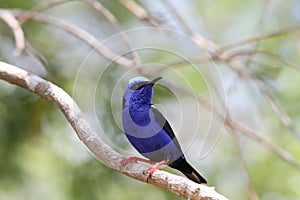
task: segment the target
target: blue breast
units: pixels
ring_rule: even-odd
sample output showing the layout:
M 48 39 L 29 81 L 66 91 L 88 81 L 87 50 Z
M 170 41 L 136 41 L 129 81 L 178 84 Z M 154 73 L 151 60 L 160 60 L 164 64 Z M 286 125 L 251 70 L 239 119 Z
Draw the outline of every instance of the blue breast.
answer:
M 143 110 L 145 111 L 137 110 L 130 110 L 125 107 L 122 113 L 124 130 L 127 137 L 130 142 L 135 148 L 141 154 L 151 160 L 158 162 L 164 160 L 174 161 L 183 155 L 181 151 L 173 140 L 173 139 L 164 128 L 162 122 L 157 122 L 154 114 L 151 109 Z

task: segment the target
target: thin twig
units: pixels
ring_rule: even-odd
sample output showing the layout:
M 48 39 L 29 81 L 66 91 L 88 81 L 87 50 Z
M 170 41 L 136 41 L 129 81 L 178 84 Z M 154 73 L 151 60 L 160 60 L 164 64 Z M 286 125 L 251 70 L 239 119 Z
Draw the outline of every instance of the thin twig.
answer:
M 25 42 L 24 33 L 19 22 L 18 21 L 9 11 L 2 9 L 0 9 L 0 19 L 1 19 L 9 26 L 13 33 L 15 41 L 16 49 L 15 47 L 14 54 L 17 56 L 21 54 L 21 53 L 25 48 Z
M 291 119 L 288 115 L 280 106 L 277 102 L 272 96 L 269 91 L 266 87 L 255 75 L 245 68 L 241 69 L 241 63 L 237 59 L 233 60 L 234 56 L 230 56 L 228 57 L 224 55 L 226 51 L 234 47 L 261 40 L 281 36 L 285 34 L 297 31 L 300 31 L 300 27 L 293 27 L 285 29 L 266 34 L 252 37 L 239 41 L 223 47 L 219 49 L 219 47 L 213 48 L 216 54 L 211 55 L 212 60 L 217 61 L 222 61 L 229 64 L 232 68 L 236 72 L 245 76 L 253 80 L 257 86 L 259 90 L 266 98 L 270 103 L 271 107 L 276 113 L 280 120 L 287 128 L 291 132 L 295 135 L 298 140 L 300 140 L 300 134 L 294 126 Z M 287 61 L 284 58 L 283 61 Z M 202 47 L 201 44 L 198 46 Z M 290 62 L 287 63 L 291 64 Z
M 230 62 L 230 66 L 236 71 L 245 77 L 253 81 L 262 95 L 266 96 L 265 97 L 269 102 L 271 107 L 275 112 L 279 119 L 286 128 L 300 141 L 300 134 L 297 130 L 288 114 L 284 111 L 276 100 L 273 96 L 270 91 L 264 83 L 259 79 L 249 70 L 245 67 L 239 62 Z
M 274 153 L 277 157 L 286 162 L 293 167 L 299 171 L 300 171 L 300 163 L 288 152 L 277 145 L 260 136 L 261 135 L 257 133 L 245 124 L 232 119 L 228 118 L 228 116 L 221 113 L 214 109 L 213 108 L 210 102 L 199 96 L 197 96 L 197 101 L 203 105 L 205 109 L 214 113 L 220 120 L 224 121 L 225 126 L 230 130 L 228 131 L 234 130 L 239 132 L 252 139 L 260 144 L 270 151 Z M 176 89 L 176 90 L 181 92 L 186 95 L 193 95 L 191 93 L 177 85 L 177 86 L 172 84 L 168 82 L 168 84 L 172 88 Z
M 248 170 L 246 162 L 244 158 L 243 157 L 242 153 L 242 149 L 238 140 L 237 131 L 236 129 L 233 129 L 233 127 L 230 127 L 228 126 L 229 131 L 233 134 L 230 135 L 232 135 L 237 152 L 238 158 L 240 162 L 243 169 L 244 175 L 246 182 L 248 191 L 248 195 L 250 199 L 251 200 L 259 200 L 259 198 L 251 182 L 249 170 Z M 229 115 L 227 114 L 227 119 L 231 119 Z M 227 113 L 229 112 L 225 112 Z
M 300 66 L 297 64 L 279 55 L 268 51 L 258 50 L 240 50 L 232 52 L 221 54 L 223 55 L 219 57 L 211 56 L 204 56 L 197 58 L 188 58 L 186 62 L 186 60 L 182 60 L 174 61 L 170 63 L 166 64 L 167 66 L 174 67 L 174 68 L 192 64 L 202 64 L 212 62 L 217 62 L 228 63 L 233 61 L 231 60 L 241 59 L 239 58 L 245 56 L 260 55 L 267 56 L 278 60 L 284 64 L 295 69 L 300 70 Z M 251 58 L 250 62 L 253 62 Z
M 293 62 L 285 58 L 284 57 L 274 53 L 268 51 L 260 50 L 254 49 L 256 50 L 241 50 L 233 52 L 232 52 L 228 55 L 223 55 L 222 60 L 223 61 L 227 62 L 231 62 L 232 60 L 237 59 L 242 56 L 249 56 L 258 55 L 262 55 L 270 57 L 274 59 L 276 59 L 289 66 L 298 70 L 300 69 L 300 66 Z
M 50 16 L 43 14 L 37 14 L 39 15 L 35 15 L 31 16 L 31 19 L 37 21 L 41 22 L 55 26 L 72 34 L 76 36 L 86 42 L 91 46 L 104 57 L 122 66 L 127 67 L 131 67 L 133 66 L 133 62 L 125 57 L 119 55 L 107 48 L 103 45 L 101 45 L 101 42 L 95 37 L 83 29 L 69 22 Z M 14 12 L 18 15 L 17 16 L 23 12 Z
M 300 65 L 296 63 L 291 61 L 284 57 L 274 53 L 266 51 L 260 51 L 258 50 L 254 55 L 256 54 L 261 55 L 265 55 L 274 59 L 276 59 L 285 64 L 288 66 L 289 66 L 295 69 L 300 70 Z
M 291 154 L 283 149 L 279 146 L 275 144 L 274 144 L 262 137 L 253 130 L 243 123 L 231 119 L 225 116 L 220 113 L 216 113 L 219 118 L 224 121 L 225 124 L 228 129 L 238 131 L 243 134 L 249 137 L 259 143 L 266 148 L 272 152 L 278 157 L 292 166 L 299 171 L 300 171 L 300 163 L 296 160 L 295 160 Z M 203 103 L 204 101 L 205 108 L 209 108 L 207 109 L 212 110 L 210 103 L 206 101 L 202 98 L 198 97 L 199 98 L 198 102 Z
M 192 35 L 194 34 L 191 28 L 187 23 L 182 16 L 177 10 L 171 2 L 167 0 L 165 0 L 163 1 L 168 8 L 171 14 L 173 14 L 178 21 L 182 28 L 184 32 L 188 34 L 188 35 Z
M 120 34 L 122 39 L 127 47 L 131 50 L 132 49 L 130 44 L 129 39 L 125 32 L 122 31 L 121 27 L 118 22 L 114 15 L 105 7 L 99 2 L 94 0 L 81 0 L 80 2 L 86 3 L 87 4 L 95 9 L 101 13 L 114 27 Z M 53 0 L 53 1 L 42 3 L 37 6 L 29 11 L 25 11 L 18 16 L 18 18 L 20 22 L 20 24 L 22 24 L 31 19 L 35 19 L 38 14 L 56 6 L 66 3 L 74 1 L 79 1 L 77 0 Z M 131 51 L 132 56 L 136 66 L 140 66 L 141 64 L 141 60 L 137 52 L 135 51 Z
M 283 160 L 292 166 L 299 171 L 300 171 L 300 163 L 296 160 L 286 151 L 280 147 L 272 143 L 260 136 L 254 131 L 243 123 L 239 122 L 226 118 L 225 120 L 225 124 L 229 127 L 234 129 L 253 139 L 258 142 L 271 151 L 281 159 Z
M 251 181 L 249 170 L 248 170 L 246 161 L 245 160 L 243 157 L 242 153 L 242 149 L 239 143 L 236 133 L 234 133 L 235 131 L 233 130 L 233 135 L 232 133 L 235 143 L 234 141 L 237 151 L 238 158 L 240 162 L 244 172 L 244 178 L 245 176 L 248 191 L 248 195 L 250 200 L 259 200 L 258 194 L 256 192 Z
M 25 11 L 18 16 L 20 25 L 21 24 L 25 24 L 24 23 L 40 13 L 45 11 L 56 6 L 69 2 L 73 1 L 71 0 L 53 0 L 51 1 L 43 2 L 39 4 L 33 8 L 29 10 Z
M 0 79 L 24 88 L 44 98 L 52 103 L 61 110 L 77 134 L 78 137 L 95 156 L 111 168 L 119 171 L 128 176 L 141 181 L 146 182 L 148 175 L 143 173 L 146 167 L 138 164 L 129 164 L 125 167 L 121 167 L 122 156 L 115 151 L 102 141 L 98 135 L 90 126 L 83 116 L 83 114 L 72 98 L 63 90 L 54 84 L 15 66 L 2 62 L 0 62 Z M 184 177 L 177 176 L 157 169 L 152 176 L 148 183 L 152 184 L 170 191 L 178 195 L 188 199 L 213 200 L 226 200 L 226 198 L 215 191 L 213 187 L 209 187 L 201 184 L 198 184 Z
M 141 6 L 134 1 L 132 0 L 119 0 L 120 4 L 124 6 L 126 8 L 135 16 L 140 20 L 145 22 L 151 26 L 154 27 L 156 26 L 153 19 L 152 18 L 146 10 Z
M 300 26 L 294 26 L 296 27 L 291 27 L 279 30 L 270 33 L 255 35 L 257 36 L 252 36 L 247 38 L 236 41 L 224 46 L 219 49 L 219 54 L 220 54 L 233 48 L 243 46 L 243 45 L 255 42 L 262 40 L 276 38 L 274 37 L 279 37 L 287 34 L 300 31 Z
M 258 29 L 259 34 L 263 33 L 262 32 L 263 27 L 264 23 L 264 15 L 266 14 L 266 10 L 268 6 L 269 0 L 265 0 L 263 3 L 263 9 L 261 13 L 261 17 L 260 17 L 257 29 Z M 254 50 L 258 50 L 260 46 L 260 45 L 263 40 L 258 40 L 255 44 L 254 42 L 252 49 Z M 252 56 L 248 56 L 246 59 L 245 64 L 245 66 L 250 66 L 248 65 L 252 62 L 251 61 Z
M 209 40 L 198 33 L 194 32 L 191 27 L 190 27 L 186 21 L 169 0 L 165 0 L 164 1 L 166 5 L 169 9 L 171 14 L 173 14 L 175 18 L 176 18 L 186 34 L 193 38 L 193 39 L 200 48 L 208 50 L 211 53 L 215 55 L 215 51 L 216 53 L 219 48 L 218 47 L 213 41 Z
M 128 35 L 122 29 L 119 23 L 114 15 L 104 6 L 99 2 L 94 0 L 81 0 L 84 2 L 88 4 L 98 11 L 103 14 L 106 18 L 114 27 L 117 30 L 125 44 L 130 50 L 131 54 L 136 66 L 140 66 L 142 63 L 142 62 L 139 55 L 137 51 L 132 50 L 132 49 Z M 137 68 L 140 69 L 142 68 Z

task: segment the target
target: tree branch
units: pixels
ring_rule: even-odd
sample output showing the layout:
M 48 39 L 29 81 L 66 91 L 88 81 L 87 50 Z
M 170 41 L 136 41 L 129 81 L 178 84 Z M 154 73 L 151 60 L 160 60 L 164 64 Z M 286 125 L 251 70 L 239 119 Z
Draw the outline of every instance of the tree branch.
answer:
M 216 44 L 212 41 L 204 37 L 200 34 L 192 30 L 192 29 L 184 19 L 178 11 L 173 5 L 170 1 L 166 0 L 164 1 L 163 1 L 169 9 L 171 14 L 173 14 L 175 18 L 176 19 L 177 19 L 182 28 L 187 35 L 189 35 L 200 48 L 208 50 L 210 53 L 215 54 L 219 48 L 217 44 Z
M 283 36 L 283 35 L 291 33 L 300 31 L 300 26 L 296 26 L 294 27 L 290 27 L 274 31 L 275 32 L 272 32 L 264 34 L 260 34 L 239 40 L 236 41 L 224 46 L 219 49 L 219 54 L 220 54 L 231 49 L 238 47 L 240 47 L 247 44 L 263 40 L 270 39 L 277 37 Z
M 143 174 L 143 170 L 147 167 L 137 164 L 129 164 L 125 167 L 121 167 L 122 156 L 107 145 L 100 138 L 85 119 L 82 112 L 72 98 L 62 89 L 50 82 L 17 67 L 0 61 L 0 79 L 19 86 L 28 90 L 44 98 L 52 103 L 61 110 L 77 134 L 79 138 L 94 155 L 101 161 L 110 167 L 130 177 L 143 182 L 147 181 L 147 175 Z M 187 178 L 174 175 L 164 171 L 156 170 L 148 182 L 159 187 L 163 188 L 188 199 L 213 200 L 226 200 L 227 198 L 216 192 L 214 188 L 195 183 Z
M 227 113 L 222 113 L 213 108 L 211 103 L 199 96 L 197 96 L 197 101 L 202 104 L 204 108 L 216 115 L 218 119 L 224 122 L 224 124 L 229 131 L 239 132 L 259 143 L 267 149 L 272 152 L 279 158 L 287 163 L 293 167 L 297 170 L 300 171 L 300 163 L 287 151 L 278 145 L 268 140 L 260 135 L 264 135 L 262 133 L 258 133 L 256 132 L 247 125 L 243 123 L 236 120 L 231 119 L 228 115 Z M 168 85 L 185 94 L 186 95 L 193 95 L 184 89 L 169 82 L 168 81 Z
M 90 6 L 102 14 L 113 26 L 120 34 L 121 38 L 124 42 L 127 47 L 129 48 L 136 66 L 138 66 L 141 64 L 141 60 L 137 52 L 133 50 L 132 50 L 129 38 L 126 34 L 127 33 L 122 30 L 121 26 L 114 15 L 111 13 L 109 9 L 108 9 L 99 2 L 95 0 L 77 0 Z M 40 4 L 28 11 L 25 11 L 21 14 L 18 17 L 20 24 L 24 24 L 28 20 L 32 19 L 39 14 L 49 9 L 62 4 L 73 2 L 69 0 L 55 0 L 48 2 L 44 2 Z M 73 0 L 74 3 L 76 0 Z
M 39 14 L 33 13 L 29 16 L 30 12 L 28 11 L 13 10 L 10 12 L 17 17 L 20 21 L 27 22 L 22 19 L 22 17 L 25 17 L 25 20 L 31 19 L 40 22 L 52 25 L 58 27 L 58 28 L 70 33 L 74 35 L 80 39 L 84 41 L 92 47 L 101 55 L 109 60 L 114 62 L 122 66 L 127 67 L 129 68 L 134 66 L 134 65 L 133 61 L 121 55 L 119 55 L 103 45 L 101 43 L 97 38 L 85 30 L 71 23 L 61 19 L 51 16 L 44 14 Z
M 14 54 L 18 56 L 19 55 L 21 54 L 25 47 L 25 40 L 23 31 L 20 24 L 13 15 L 9 12 L 3 9 L 0 9 L 0 19 L 1 19 L 9 26 L 13 33 L 15 41 L 16 47 Z
M 147 23 L 151 26 L 155 27 L 156 26 L 154 22 L 156 20 L 153 20 L 148 12 L 141 6 L 134 1 L 132 0 L 119 0 L 120 5 L 121 4 L 131 12 L 136 17 L 142 21 L 146 22 Z

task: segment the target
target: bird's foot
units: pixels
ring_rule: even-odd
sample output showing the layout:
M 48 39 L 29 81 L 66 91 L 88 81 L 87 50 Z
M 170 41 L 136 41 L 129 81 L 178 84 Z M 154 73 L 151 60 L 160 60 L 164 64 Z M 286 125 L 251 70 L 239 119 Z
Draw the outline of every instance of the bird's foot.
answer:
M 129 163 L 132 162 L 137 163 L 138 161 L 146 163 L 153 165 L 157 164 L 156 163 L 156 162 L 148 160 L 149 159 L 145 159 L 137 157 L 131 157 L 127 158 L 121 161 L 121 165 L 124 166 Z
M 148 174 L 146 182 L 148 183 L 148 181 L 151 177 L 153 173 L 157 170 L 160 170 L 161 169 L 160 166 L 163 165 L 167 164 L 169 161 L 167 160 L 162 160 L 164 161 L 154 163 L 151 167 L 143 171 L 145 172 L 142 173 L 147 174 Z
M 148 174 L 146 182 L 148 183 L 148 181 L 151 177 L 153 173 L 157 170 L 160 170 L 161 165 L 164 165 L 168 163 L 169 162 L 168 160 L 164 160 L 159 162 L 155 162 L 150 160 L 137 157 L 130 157 L 121 161 L 121 166 L 125 166 L 127 164 L 131 162 L 137 163 L 138 161 L 141 162 L 147 163 L 152 165 L 151 167 L 143 171 L 144 174 Z

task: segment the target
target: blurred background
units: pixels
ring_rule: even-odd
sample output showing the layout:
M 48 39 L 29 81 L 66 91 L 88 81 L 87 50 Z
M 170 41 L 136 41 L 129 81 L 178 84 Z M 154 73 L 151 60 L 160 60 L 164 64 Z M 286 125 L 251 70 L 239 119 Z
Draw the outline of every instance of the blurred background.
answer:
M 289 200 L 300 199 L 300 92 L 299 88 L 300 80 L 300 2 L 296 0 L 283 1 L 277 0 L 168 1 L 92 0 L 73 1 L 61 0 L 48 1 L 32 0 L 25 1 L 13 0 L 0 0 L 0 60 L 17 66 L 42 77 L 61 87 L 73 97 L 93 127 L 105 142 L 124 156 L 139 155 L 128 143 L 122 131 L 121 114 L 122 96 L 129 78 L 141 75 L 150 78 L 164 76 L 156 87 L 153 103 L 164 113 L 175 131 L 189 161 L 207 180 L 209 186 L 215 186 L 217 191 L 230 199 L 260 199 L 264 200 L 285 199 Z M 109 168 L 94 157 L 79 140 L 70 125 L 57 108 L 45 100 L 19 87 L 0 81 L 0 199 L 43 199 L 47 200 L 58 199 L 182 199 L 167 191 L 132 179 Z M 167 166 L 164 170 L 181 175 Z

